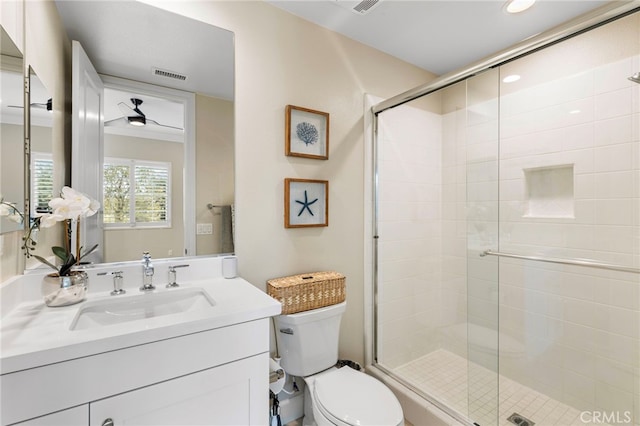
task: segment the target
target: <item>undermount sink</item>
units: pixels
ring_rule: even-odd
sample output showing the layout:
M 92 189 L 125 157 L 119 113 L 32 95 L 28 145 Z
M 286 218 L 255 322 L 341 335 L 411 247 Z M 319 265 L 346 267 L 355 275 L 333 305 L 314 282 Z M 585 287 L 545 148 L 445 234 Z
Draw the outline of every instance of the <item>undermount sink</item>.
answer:
M 215 305 L 214 301 L 202 288 L 185 288 L 158 292 L 154 292 L 132 296 L 111 296 L 107 299 L 87 302 L 79 309 L 70 326 L 70 330 L 80 330 L 122 323 L 172 314 L 187 313 L 210 309 Z

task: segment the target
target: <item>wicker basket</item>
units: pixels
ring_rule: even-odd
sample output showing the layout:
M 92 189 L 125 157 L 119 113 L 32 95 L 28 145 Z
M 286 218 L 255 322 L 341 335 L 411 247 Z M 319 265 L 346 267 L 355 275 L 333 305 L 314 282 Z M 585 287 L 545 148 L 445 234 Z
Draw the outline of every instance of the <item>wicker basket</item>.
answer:
M 336 272 L 329 271 L 325 272 L 317 272 L 297 275 L 273 279 L 267 281 L 267 290 L 268 294 L 281 302 L 282 306 L 282 314 L 290 314 L 319 308 L 343 302 L 346 296 L 344 275 Z

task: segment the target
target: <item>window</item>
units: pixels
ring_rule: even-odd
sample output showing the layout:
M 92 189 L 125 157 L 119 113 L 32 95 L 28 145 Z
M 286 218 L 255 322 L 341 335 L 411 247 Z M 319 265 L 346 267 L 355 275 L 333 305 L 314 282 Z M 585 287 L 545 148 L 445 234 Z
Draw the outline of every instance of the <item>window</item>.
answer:
M 171 199 L 170 193 L 171 179 L 171 163 L 143 161 L 139 160 L 115 158 L 105 158 L 104 165 L 104 180 L 103 184 L 104 196 L 104 227 L 171 227 L 170 209 Z
M 51 153 L 35 152 L 31 152 L 31 214 L 44 213 L 50 212 L 50 208 L 48 202 L 53 198 L 60 195 L 54 194 L 53 183 L 53 159 Z

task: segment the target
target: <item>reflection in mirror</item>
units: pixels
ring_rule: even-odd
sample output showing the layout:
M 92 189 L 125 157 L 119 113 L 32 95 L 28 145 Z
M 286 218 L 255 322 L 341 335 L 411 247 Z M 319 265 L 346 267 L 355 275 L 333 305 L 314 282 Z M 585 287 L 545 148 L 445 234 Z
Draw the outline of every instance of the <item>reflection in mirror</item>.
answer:
M 233 213 L 234 193 L 233 152 L 233 100 L 234 70 L 233 33 L 204 23 L 135 1 L 99 1 L 85 2 L 56 0 L 56 5 L 70 39 L 79 41 L 105 83 L 104 106 L 104 213 L 104 262 L 140 259 L 141 250 L 148 250 L 156 258 L 233 252 Z M 181 103 L 170 97 L 136 88 L 136 82 L 181 91 L 192 97 L 195 111 L 185 118 L 179 110 Z M 142 170 L 152 174 L 160 194 L 154 193 L 154 199 L 144 198 L 142 189 L 151 187 L 142 175 Z M 111 76 L 128 80 L 127 89 L 110 84 Z M 189 134 L 195 135 L 192 148 L 186 142 Z M 133 28 L 134 37 L 122 28 Z
M 119 87 L 120 79 L 105 78 L 104 102 L 105 106 L 104 147 L 104 201 L 103 205 L 104 241 L 104 260 L 108 262 L 137 259 L 143 251 L 152 251 L 156 257 L 170 257 L 184 253 L 183 196 L 185 153 L 185 134 L 184 130 L 185 106 L 182 102 L 150 94 L 140 86 L 136 92 Z M 141 125 L 131 125 L 132 121 Z M 136 84 L 127 81 L 129 86 Z
M 23 59 L 22 54 L 2 27 L 0 27 L 0 121 L 0 198 L 3 202 L 0 206 L 0 233 L 13 232 L 24 228 L 21 215 L 24 209 L 24 181 L 22 177 L 24 173 L 24 120 Z
M 52 141 L 53 113 L 53 99 L 33 68 L 29 67 L 29 140 L 30 152 L 28 180 L 29 201 L 28 206 L 29 217 L 32 218 L 39 214 L 51 212 L 48 202 L 58 195 L 59 188 L 54 188 L 54 166 Z M 34 254 L 47 258 L 51 257 L 51 251 L 50 247 L 58 245 L 60 236 L 55 232 L 37 232 L 34 239 L 38 244 L 33 251 Z M 26 266 L 27 269 L 41 267 L 41 263 L 32 258 L 28 258 Z

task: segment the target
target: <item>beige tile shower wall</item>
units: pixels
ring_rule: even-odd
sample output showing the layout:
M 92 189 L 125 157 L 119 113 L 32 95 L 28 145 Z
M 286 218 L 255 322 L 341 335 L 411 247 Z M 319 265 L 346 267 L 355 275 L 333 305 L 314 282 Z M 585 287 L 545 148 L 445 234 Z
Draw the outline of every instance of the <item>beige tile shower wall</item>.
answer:
M 437 328 L 439 324 L 442 231 L 440 206 L 441 196 L 441 115 L 408 106 L 401 106 L 380 115 L 379 180 L 380 184 L 379 223 L 379 310 L 379 362 L 394 368 L 438 348 Z
M 628 81 L 627 77 L 640 70 L 640 14 L 636 14 L 501 67 L 501 76 L 519 74 L 523 78 L 515 83 L 501 85 L 500 196 L 500 250 L 535 255 L 590 259 L 636 267 L 640 267 L 640 85 Z M 636 274 L 504 259 L 500 263 L 500 328 L 522 344 L 522 353 L 501 353 L 501 373 L 582 410 L 604 410 L 610 412 L 633 413 L 633 424 L 640 425 L 640 329 L 640 277 Z M 527 170 L 551 170 L 560 166 L 571 168 L 573 174 L 547 173 L 545 179 L 526 181 Z M 557 187 L 572 188 L 559 199 L 552 189 Z M 534 213 L 530 203 L 538 203 Z M 561 203 L 562 213 L 555 209 Z

